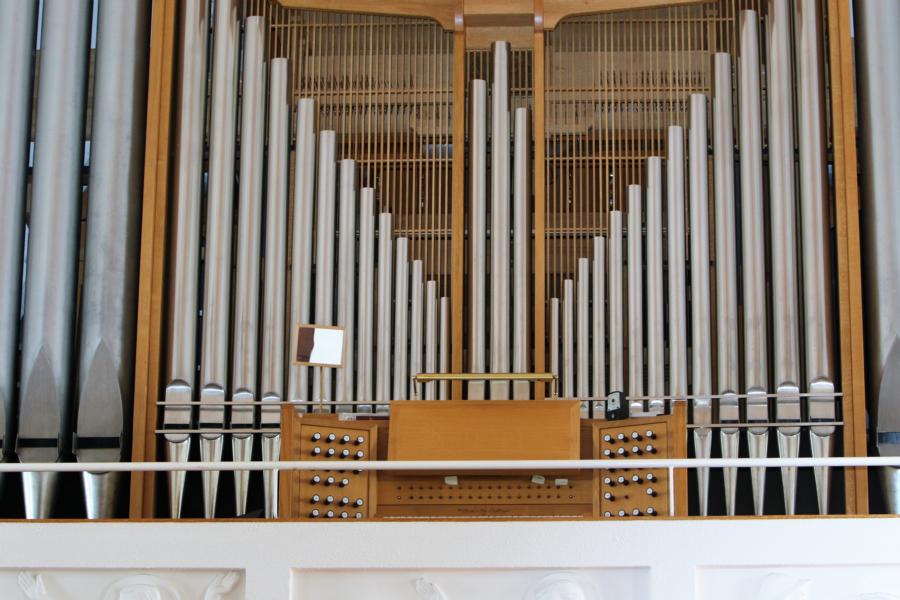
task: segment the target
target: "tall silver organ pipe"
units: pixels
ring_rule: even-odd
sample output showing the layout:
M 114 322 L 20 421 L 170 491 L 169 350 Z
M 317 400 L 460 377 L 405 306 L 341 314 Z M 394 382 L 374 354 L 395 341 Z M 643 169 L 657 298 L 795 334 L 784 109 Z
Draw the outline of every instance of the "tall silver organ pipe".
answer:
M 590 394 L 590 380 L 589 376 L 590 354 L 590 318 L 589 307 L 591 287 L 590 282 L 590 258 L 579 258 L 577 263 L 576 280 L 575 323 L 575 336 L 576 348 L 575 357 L 576 379 L 576 393 L 579 398 L 588 398 Z M 590 402 L 582 401 L 581 413 L 585 417 L 590 417 Z
M 669 126 L 667 132 L 667 224 L 669 335 L 669 395 L 677 399 L 685 398 L 688 392 L 687 375 L 687 340 L 685 247 L 684 184 L 684 139 L 683 128 L 679 126 Z
M 212 78 L 206 237 L 204 257 L 203 318 L 200 364 L 200 405 L 198 422 L 199 428 L 222 429 L 225 422 L 225 390 L 227 386 L 231 280 L 231 247 L 239 36 L 238 5 L 237 0 L 219 0 L 215 3 L 211 73 Z M 210 518 L 214 517 L 219 477 L 218 471 L 204 471 L 202 475 L 204 516 Z M 224 434 L 216 432 L 199 434 L 201 461 L 221 461 Z
M 451 351 L 450 328 L 451 317 L 450 308 L 450 298 L 446 296 L 440 297 L 439 312 L 440 323 L 439 328 L 439 358 L 440 372 L 445 373 L 449 373 L 451 369 Z M 440 381 L 438 389 L 438 399 L 442 400 L 446 400 L 450 399 L 449 381 Z
M 797 285 L 794 160 L 793 95 L 793 81 L 791 64 L 791 0 L 769 0 L 767 38 L 768 109 L 771 253 L 772 267 L 774 379 L 776 388 L 776 418 L 778 422 L 796 423 L 800 422 L 799 371 L 799 323 Z M 780 456 L 794 459 L 799 453 L 800 427 L 796 425 L 778 426 L 778 444 Z M 781 467 L 786 514 L 794 514 L 797 471 L 796 467 Z
M 530 110 L 526 108 L 516 108 L 514 115 L 514 131 L 513 214 L 513 285 L 512 368 L 513 372 L 530 372 L 529 347 L 532 341 L 529 335 L 529 324 L 531 320 L 529 278 L 531 271 L 530 265 L 531 229 L 531 176 L 530 172 L 531 152 Z M 530 383 L 526 381 L 516 381 L 512 383 L 513 399 L 530 400 Z M 587 368 L 583 376 L 587 377 Z
M 260 389 L 262 402 L 260 423 L 262 428 L 280 427 L 280 403 L 284 400 L 285 362 L 285 310 L 287 262 L 288 181 L 289 115 L 288 61 L 284 58 L 275 58 L 270 61 L 268 125 L 268 149 L 264 285 L 263 300 L 261 382 Z M 278 496 L 278 472 L 264 471 L 264 511 L 267 518 L 277 516 Z M 280 453 L 280 433 L 263 433 L 262 438 L 262 457 L 264 461 L 278 461 Z
M 608 287 L 609 339 L 609 366 L 608 383 L 610 392 L 624 392 L 624 335 L 623 328 L 624 312 L 622 288 L 623 276 L 622 270 L 623 256 L 623 216 L 621 211 L 609 211 L 608 232 Z
M 487 140 L 486 118 L 487 114 L 487 95 L 485 80 L 474 79 L 470 84 L 469 147 L 470 206 L 469 223 L 469 301 L 470 371 L 474 373 L 485 372 L 487 340 L 486 321 L 487 306 L 485 265 L 487 254 L 486 238 L 487 192 L 486 188 Z M 473 381 L 468 383 L 467 394 L 469 399 L 485 399 L 485 381 Z
M 291 349 L 296 347 L 297 325 L 312 323 L 312 293 L 314 254 L 313 241 L 316 163 L 315 101 L 310 98 L 300 98 L 297 103 L 297 115 L 292 234 L 291 263 L 290 322 Z M 291 401 L 309 401 L 309 367 L 290 364 L 288 368 L 287 398 Z
M 375 400 L 381 402 L 391 401 L 391 365 L 392 343 L 392 306 L 391 302 L 392 290 L 393 245 L 392 238 L 392 213 L 379 213 L 378 238 L 377 297 L 376 347 Z M 387 412 L 387 405 L 378 405 L 377 412 Z
M 737 292 L 736 231 L 734 181 L 734 141 L 733 137 L 731 56 L 726 53 L 716 53 L 713 58 L 714 78 L 713 113 L 713 147 L 716 248 L 716 292 L 717 352 L 719 407 L 719 423 L 739 423 L 739 372 Z M 721 427 L 719 431 L 723 458 L 738 458 L 739 440 L 739 427 Z M 726 514 L 735 515 L 737 468 L 724 468 Z
M 339 215 L 339 235 L 337 303 L 337 325 L 344 327 L 345 344 L 343 359 L 343 368 L 337 370 L 336 400 L 340 402 L 350 402 L 354 396 L 354 355 L 352 343 L 355 338 L 356 258 L 356 219 L 357 205 L 355 180 L 356 176 L 355 160 L 345 159 L 340 162 Z M 338 412 L 347 412 L 352 410 L 351 405 L 340 404 L 335 407 Z
M 131 0 L 120 2 L 103 2 L 99 6 L 93 112 L 104 117 L 96 120 L 93 127 L 85 258 L 81 308 L 78 405 L 75 430 L 74 451 L 79 461 L 92 462 L 120 461 L 127 455 L 128 426 L 133 392 L 141 197 L 142 191 L 150 10 L 148 0 Z M 111 518 L 115 511 L 120 475 L 115 472 L 83 473 L 88 518 Z
M 176 94 L 175 161 L 173 178 L 174 204 L 169 276 L 169 351 L 163 417 L 163 428 L 182 429 L 190 427 L 195 374 L 195 344 L 197 328 L 200 236 L 200 215 L 203 169 L 203 156 L 206 90 L 207 22 L 207 3 L 198 1 L 181 3 L 178 51 L 182 72 Z M 187 462 L 190 446 L 190 436 L 185 433 L 165 433 L 167 461 Z M 168 474 L 170 517 L 180 518 L 185 476 L 185 471 L 173 471 Z
M 510 44 L 504 40 L 492 43 L 493 76 L 491 100 L 491 258 L 491 334 L 490 341 L 491 355 L 490 366 L 492 372 L 508 372 L 510 364 L 509 306 L 510 302 L 509 271 L 510 180 L 509 109 L 509 74 Z M 509 399 L 509 381 L 490 381 L 491 399 Z
M 711 458 L 712 429 L 703 426 L 712 424 L 712 360 L 711 335 L 709 319 L 710 311 L 708 209 L 707 134 L 706 97 L 702 94 L 692 94 L 690 98 L 689 162 L 690 170 L 690 236 L 692 332 L 692 366 L 693 424 L 697 427 L 692 431 L 696 458 Z M 697 473 L 700 515 L 705 516 L 708 512 L 709 468 L 698 468 Z
M 241 147 L 239 171 L 238 209 L 233 323 L 231 421 L 231 429 L 253 428 L 255 407 L 252 403 L 258 400 L 257 363 L 259 352 L 259 319 L 260 269 L 262 226 L 263 158 L 265 135 L 265 120 L 266 96 L 264 66 L 265 19 L 261 17 L 250 17 L 245 20 L 242 75 L 242 99 L 240 129 Z M 254 436 L 250 433 L 234 433 L 231 437 L 233 459 L 237 462 L 251 461 Z M 238 471 L 234 474 L 236 515 L 246 514 L 249 479 L 249 471 Z
M 563 398 L 575 398 L 574 374 L 575 368 L 575 344 L 574 340 L 575 318 L 575 293 L 573 280 L 567 278 L 563 283 L 562 316 L 562 366 Z M 582 416 L 584 411 L 582 408 Z
M 646 284 L 648 387 L 648 411 L 654 414 L 662 414 L 665 410 L 665 380 L 664 331 L 663 258 L 662 247 L 663 239 L 662 216 L 662 160 L 658 157 L 648 157 L 646 161 L 646 180 L 647 184 L 646 205 L 647 286 Z
M 75 331 L 80 222 L 82 199 L 81 176 L 84 154 L 84 126 L 92 5 L 90 1 L 46 0 L 43 7 L 41 73 L 38 85 L 33 180 L 27 258 L 21 363 L 19 428 L 16 449 L 21 462 L 53 462 L 68 451 L 73 401 L 71 387 Z M 26 518 L 46 518 L 51 514 L 57 474 L 25 473 L 23 478 Z
M 643 365 L 643 279 L 642 222 L 642 197 L 641 186 L 633 184 L 628 186 L 627 207 L 627 262 L 628 266 L 627 289 L 628 308 L 627 312 L 628 332 L 628 397 L 644 396 Z M 630 413 L 639 413 L 644 411 L 644 400 L 630 400 Z
M 393 354 L 394 358 L 393 377 L 393 395 L 392 400 L 408 400 L 408 365 L 409 353 L 408 349 L 409 290 L 408 238 L 401 237 L 396 240 L 395 262 L 394 337 Z
M 437 373 L 438 363 L 438 307 L 437 288 L 435 280 L 428 280 L 425 286 L 425 304 L 424 341 L 425 345 L 424 358 L 424 373 Z M 436 385 L 433 381 L 424 385 L 424 400 L 436 400 Z
M 862 188 L 862 232 L 866 287 L 867 367 L 873 424 L 877 449 L 881 456 L 899 456 L 900 452 L 897 434 L 900 430 L 900 323 L 900 304 L 897 300 L 900 289 L 900 240 L 897 235 L 900 225 L 900 205 L 897 201 L 897 191 L 900 187 L 900 89 L 900 73 L 896 67 L 896 58 L 900 53 L 900 3 L 874 0 L 857 0 L 854 4 L 854 21 L 856 34 Z M 881 473 L 887 509 L 900 514 L 900 469 L 882 468 Z
M 596 236 L 593 242 L 592 319 L 592 396 L 596 399 L 603 399 L 606 395 L 606 355 L 605 351 L 606 337 L 605 309 L 606 291 L 606 237 Z M 600 406 L 598 402 L 593 408 L 595 415 L 600 415 Z
M 410 278 L 409 348 L 409 370 L 408 374 L 410 383 L 409 397 L 413 399 L 422 399 L 422 385 L 413 382 L 416 375 L 422 372 L 423 358 L 423 343 L 424 289 L 423 278 L 424 274 L 423 261 L 418 259 L 411 261 Z
M 333 325 L 334 279 L 334 240 L 336 163 L 335 162 L 335 132 L 330 129 L 319 132 L 316 214 L 316 233 L 315 323 L 322 325 Z M 316 401 L 323 400 L 329 403 L 332 399 L 332 373 L 328 372 L 323 374 L 321 369 L 316 369 L 314 376 L 314 392 Z
M 376 288 L 374 264 L 375 248 L 375 188 L 367 187 L 360 190 L 359 207 L 359 279 L 357 309 L 357 360 L 356 401 L 365 402 L 374 400 L 373 377 L 373 359 L 375 322 L 374 318 L 375 296 L 374 292 Z M 372 405 L 363 404 L 356 408 L 358 412 L 372 412 Z
M 742 254 L 743 307 L 744 331 L 744 372 L 747 400 L 746 417 L 748 422 L 768 423 L 767 379 L 765 247 L 762 242 L 765 238 L 763 203 L 762 144 L 759 68 L 758 14 L 752 10 L 741 10 L 740 15 L 739 95 L 740 163 L 742 240 L 759 240 L 759 243 L 745 243 Z M 750 458 L 765 458 L 767 454 L 768 430 L 765 426 L 747 428 Z M 751 478 L 756 515 L 763 515 L 763 501 L 765 494 L 765 467 L 752 467 Z
M 826 170 L 826 143 L 822 16 L 821 3 L 816 0 L 798 0 L 795 5 L 795 53 L 797 69 L 798 119 L 800 179 L 800 218 L 804 322 L 805 342 L 805 370 L 809 394 L 808 405 L 810 421 L 834 421 L 836 416 L 834 393 L 835 389 L 832 328 L 833 324 L 829 241 L 828 184 Z M 835 425 L 822 425 L 810 427 L 811 452 L 814 457 L 828 457 L 833 454 L 835 441 Z M 826 515 L 829 509 L 830 469 L 826 467 L 814 467 L 819 512 Z
M 24 240 L 28 158 L 31 122 L 33 60 L 38 0 L 2 0 L 0 4 L 0 56 L 5 57 L 0 63 L 0 79 L 7 87 L 6 93 L 0 95 L 0 114 L 5 115 L 0 122 L 0 210 L 4 216 L 0 225 L 0 460 L 4 454 L 11 454 L 14 437 L 13 409 L 16 391 L 16 359 L 21 297 L 23 246 Z

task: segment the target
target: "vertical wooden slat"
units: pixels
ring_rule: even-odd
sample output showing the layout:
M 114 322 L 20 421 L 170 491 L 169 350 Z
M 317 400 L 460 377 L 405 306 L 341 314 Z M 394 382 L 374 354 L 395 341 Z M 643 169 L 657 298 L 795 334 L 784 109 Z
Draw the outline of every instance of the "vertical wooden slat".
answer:
M 455 373 L 463 372 L 464 279 L 465 257 L 465 162 L 466 64 L 466 38 L 462 16 L 463 4 L 460 0 L 457 6 L 458 15 L 457 28 L 453 35 L 452 135 L 451 236 L 451 260 L 450 264 L 451 292 L 451 370 Z M 462 382 L 454 381 L 451 387 L 451 398 L 462 399 Z
M 543 30 L 543 0 L 534 0 L 535 24 L 532 71 L 532 83 L 534 103 L 533 114 L 534 161 L 533 168 L 534 220 L 534 244 L 533 248 L 534 280 L 534 359 L 535 371 L 542 372 L 547 370 L 546 359 L 545 292 L 546 246 L 545 220 L 546 216 L 545 195 L 545 142 L 546 138 L 545 109 L 545 34 Z M 544 384 L 535 383 L 535 399 L 540 400 L 545 398 L 546 392 Z

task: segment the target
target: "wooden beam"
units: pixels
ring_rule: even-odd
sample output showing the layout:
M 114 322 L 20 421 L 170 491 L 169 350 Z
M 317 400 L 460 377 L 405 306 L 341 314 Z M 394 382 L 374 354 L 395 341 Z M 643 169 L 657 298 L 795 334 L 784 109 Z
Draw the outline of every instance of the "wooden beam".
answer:
M 546 371 L 545 284 L 546 261 L 545 228 L 546 209 L 545 204 L 545 37 L 543 22 L 543 0 L 534 0 L 534 6 L 533 85 L 533 129 L 534 151 L 533 178 L 534 213 L 533 217 L 534 229 L 533 265 L 534 281 L 534 349 L 534 370 L 540 372 Z M 544 384 L 535 383 L 534 396 L 537 400 L 545 399 L 546 389 Z
M 466 35 L 462 18 L 457 19 L 458 28 L 454 33 L 453 68 L 453 107 L 452 111 L 453 125 L 451 228 L 451 372 L 458 373 L 463 372 L 464 343 L 463 330 L 465 314 L 464 276 L 465 266 L 465 215 L 466 211 L 465 194 L 465 139 L 466 79 Z M 462 399 L 462 381 L 452 381 L 451 386 L 451 399 Z

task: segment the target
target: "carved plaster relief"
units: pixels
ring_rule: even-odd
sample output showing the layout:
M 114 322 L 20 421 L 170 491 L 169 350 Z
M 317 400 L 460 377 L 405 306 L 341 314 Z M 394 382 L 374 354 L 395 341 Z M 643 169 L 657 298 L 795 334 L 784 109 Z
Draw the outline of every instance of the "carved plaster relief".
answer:
M 234 571 L 186 571 L 174 569 L 168 572 L 138 572 L 123 570 L 78 570 L 60 569 L 40 571 L 0 571 L 0 598 L 6 599 L 21 598 L 28 600 L 67 600 L 93 598 L 105 600 L 239 600 L 244 598 L 243 572 Z
M 724 597 L 733 600 L 900 600 L 900 565 L 869 565 L 863 566 L 841 565 L 830 565 L 818 567 L 792 566 L 778 567 L 777 571 L 770 567 L 730 567 L 726 568 L 702 567 L 697 570 L 697 600 L 719 600 Z

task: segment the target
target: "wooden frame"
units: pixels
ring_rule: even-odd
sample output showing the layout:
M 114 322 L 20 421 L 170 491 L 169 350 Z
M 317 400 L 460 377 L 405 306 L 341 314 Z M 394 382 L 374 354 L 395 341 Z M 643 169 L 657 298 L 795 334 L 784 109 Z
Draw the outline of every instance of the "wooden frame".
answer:
M 137 335 L 132 458 L 137 461 L 157 460 L 156 424 L 162 377 L 167 220 L 172 147 L 172 113 L 178 2 L 174 0 L 153 0 L 152 20 Z M 835 223 L 837 234 L 837 268 L 841 375 L 844 403 L 844 453 L 848 456 L 866 455 L 865 400 L 859 211 L 856 158 L 854 73 L 849 0 L 827 0 L 835 181 Z M 545 115 L 545 35 L 567 15 L 692 3 L 698 0 L 517 0 L 510 2 L 463 0 L 406 0 L 376 4 L 351 1 L 341 3 L 339 10 L 429 16 L 453 33 L 452 140 L 465 140 L 466 26 L 494 26 L 499 18 L 532 28 L 534 55 L 533 72 L 535 161 L 534 165 L 535 243 L 533 255 L 535 273 L 543 273 L 547 266 L 544 243 L 546 229 L 545 164 Z M 452 372 L 464 371 L 464 297 L 465 158 L 463 152 L 454 152 L 451 160 L 450 237 L 450 272 Z M 546 371 L 545 281 L 542 276 L 534 277 L 534 371 Z M 133 519 L 155 517 L 155 476 L 149 473 L 131 475 L 130 514 Z M 868 514 L 867 474 L 864 468 L 845 469 L 847 514 Z M 280 0 L 287 6 L 335 10 L 336 4 L 315 0 Z M 462 382 L 452 382 L 452 397 L 462 397 Z M 535 398 L 544 399 L 544 386 L 535 385 Z

